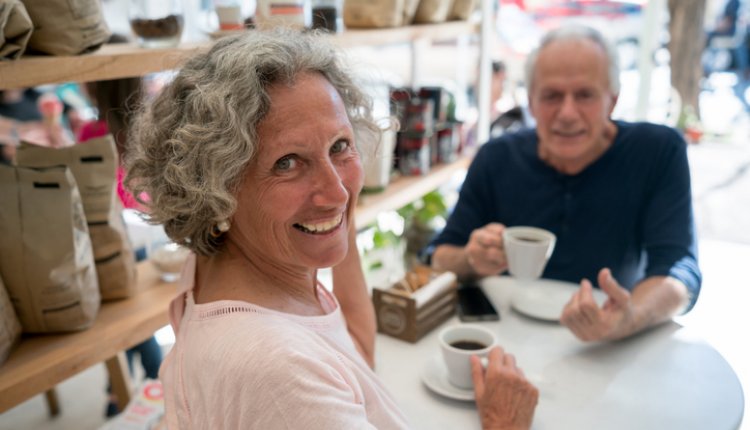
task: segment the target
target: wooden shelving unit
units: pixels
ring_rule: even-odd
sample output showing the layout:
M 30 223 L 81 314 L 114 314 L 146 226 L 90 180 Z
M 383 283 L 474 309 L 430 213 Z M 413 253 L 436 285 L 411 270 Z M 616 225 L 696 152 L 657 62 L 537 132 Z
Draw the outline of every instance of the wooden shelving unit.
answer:
M 178 68 L 182 61 L 197 49 L 208 47 L 211 42 L 182 43 L 178 47 L 165 49 L 143 49 L 134 44 L 123 44 L 105 45 L 93 53 L 76 56 L 28 56 L 15 61 L 0 62 L 0 89 L 18 88 L 75 81 L 82 82 L 140 76 L 145 74 Z M 419 25 L 384 29 L 362 30 L 350 30 L 331 36 L 335 44 L 344 47 L 349 47 L 406 43 L 421 39 L 443 40 L 478 32 L 475 24 L 460 21 L 440 24 Z
M 358 229 L 365 227 L 376 220 L 379 213 L 400 208 L 444 184 L 456 173 L 467 168 L 471 159 L 464 157 L 453 163 L 436 166 L 426 175 L 420 176 L 400 177 L 392 182 L 383 192 L 370 194 L 366 193 L 361 195 L 359 199 L 359 204 L 355 212 L 355 221 Z

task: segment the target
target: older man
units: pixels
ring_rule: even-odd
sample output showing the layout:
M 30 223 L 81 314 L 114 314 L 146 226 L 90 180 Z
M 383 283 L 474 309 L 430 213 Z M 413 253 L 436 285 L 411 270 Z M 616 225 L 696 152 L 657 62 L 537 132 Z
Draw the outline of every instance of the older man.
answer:
M 505 135 L 482 146 L 470 167 L 456 207 L 443 231 L 433 242 L 432 266 L 454 271 L 463 279 L 500 274 L 508 268 L 501 236 L 506 226 L 529 225 L 547 229 L 557 234 L 557 243 L 543 276 L 582 284 L 565 307 L 561 320 L 582 341 L 611 340 L 627 337 L 691 309 L 700 291 L 701 276 L 697 263 L 686 146 L 682 138 L 670 128 L 649 123 L 629 123 L 610 119 L 619 91 L 619 73 L 615 53 L 598 32 L 584 27 L 565 27 L 549 33 L 528 60 L 529 107 L 537 122 L 537 129 Z M 595 281 L 610 299 L 601 307 L 594 301 L 590 279 Z

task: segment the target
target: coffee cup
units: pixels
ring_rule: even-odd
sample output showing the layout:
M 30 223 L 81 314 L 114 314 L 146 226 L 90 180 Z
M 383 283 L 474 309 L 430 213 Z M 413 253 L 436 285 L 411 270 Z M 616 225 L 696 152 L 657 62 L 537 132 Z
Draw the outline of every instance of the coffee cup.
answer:
M 482 326 L 467 324 L 461 324 L 443 329 L 439 335 L 440 346 L 444 363 L 448 373 L 448 379 L 451 384 L 461 389 L 473 389 L 473 382 L 471 374 L 470 356 L 475 355 L 486 359 L 490 350 L 497 342 L 493 332 Z
M 542 274 L 549 258 L 553 251 L 557 237 L 551 232 L 540 228 L 523 226 L 515 226 L 504 229 L 503 242 L 510 274 L 518 280 L 527 281 L 538 279 Z

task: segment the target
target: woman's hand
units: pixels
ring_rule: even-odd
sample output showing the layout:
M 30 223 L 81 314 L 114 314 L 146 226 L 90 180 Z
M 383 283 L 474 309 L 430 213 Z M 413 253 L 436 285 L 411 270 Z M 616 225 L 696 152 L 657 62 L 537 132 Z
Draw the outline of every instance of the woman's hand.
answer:
M 476 402 L 480 416 L 483 430 L 511 430 L 530 429 L 539 394 L 538 390 L 525 377 L 521 369 L 517 367 L 514 356 L 506 353 L 498 346 L 490 350 L 486 370 L 482 365 L 481 360 L 476 356 L 471 356 L 472 373 Z

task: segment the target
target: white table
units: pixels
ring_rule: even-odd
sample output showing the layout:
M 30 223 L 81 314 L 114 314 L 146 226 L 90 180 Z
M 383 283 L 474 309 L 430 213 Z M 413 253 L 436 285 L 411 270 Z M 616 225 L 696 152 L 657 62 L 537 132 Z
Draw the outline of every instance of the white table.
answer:
M 531 319 L 520 314 L 510 308 L 510 297 L 516 285 L 509 277 L 494 277 L 483 280 L 483 289 L 501 313 L 501 322 L 481 323 L 494 331 L 503 347 L 516 356 L 519 365 L 540 390 L 540 398 L 532 428 L 539 430 L 552 429 L 705 430 L 737 429 L 742 421 L 744 405 L 743 389 L 735 373 L 721 355 L 704 341 L 676 323 L 670 323 L 620 342 L 589 344 L 578 341 L 569 331 L 558 324 Z M 376 371 L 403 409 L 415 429 L 479 429 L 480 425 L 474 403 L 448 399 L 435 394 L 421 383 L 421 374 L 427 361 L 439 354 L 437 338 L 440 327 L 429 333 L 415 345 L 383 335 L 377 337 Z M 460 324 L 455 317 L 442 326 Z

